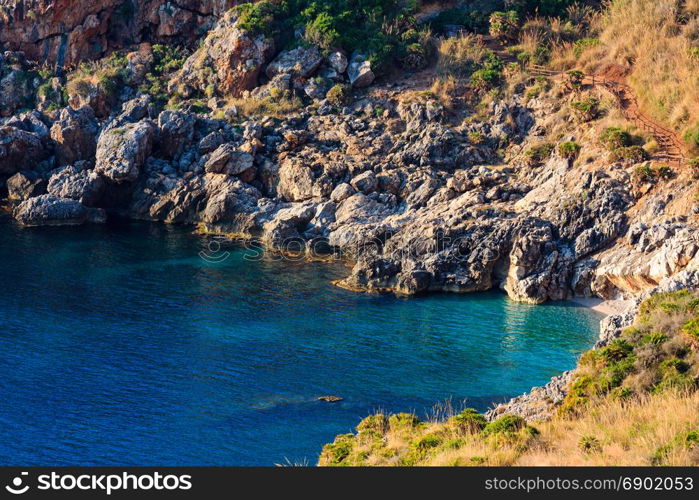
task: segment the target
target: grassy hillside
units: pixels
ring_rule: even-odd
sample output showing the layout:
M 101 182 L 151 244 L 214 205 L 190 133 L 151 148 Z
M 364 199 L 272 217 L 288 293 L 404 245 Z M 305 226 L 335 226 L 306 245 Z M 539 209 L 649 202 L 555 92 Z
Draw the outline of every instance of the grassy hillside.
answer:
M 377 414 L 364 419 L 357 427 L 357 433 L 338 436 L 333 443 L 324 447 L 319 464 L 332 466 L 359 465 L 699 465 L 699 354 L 699 295 L 685 291 L 656 295 L 642 304 L 636 324 L 605 347 L 589 351 L 582 356 L 568 396 L 558 408 L 557 416 L 546 422 L 527 422 L 518 416 L 506 415 L 490 423 L 473 409 L 462 411 L 423 421 L 410 414 L 387 415 Z
M 699 154 L 699 37 L 699 0 L 610 0 L 600 12 L 579 7 L 570 9 L 571 28 L 577 32 L 572 35 L 565 30 L 566 20 L 547 21 L 548 28 L 542 32 L 554 32 L 556 41 L 550 48 L 550 63 L 559 68 L 580 68 L 589 73 L 608 72 L 611 65 L 616 66 L 615 72 L 627 75 L 628 82 L 634 90 L 643 111 L 657 120 L 677 130 L 695 154 Z M 541 36 L 542 31 L 536 32 L 523 30 L 522 36 L 528 37 L 525 41 L 531 45 L 533 36 L 536 44 L 545 44 L 547 37 Z

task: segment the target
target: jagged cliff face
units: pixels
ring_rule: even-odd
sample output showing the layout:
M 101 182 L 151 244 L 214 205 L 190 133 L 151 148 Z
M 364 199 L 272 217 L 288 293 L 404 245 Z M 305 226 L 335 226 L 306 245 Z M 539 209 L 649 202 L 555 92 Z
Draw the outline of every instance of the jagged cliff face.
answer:
M 116 49 L 143 41 L 185 44 L 191 44 L 209 28 L 220 15 L 238 2 L 234 0 L 178 0 L 174 1 L 156 0 L 0 0 L 0 44 L 4 50 L 23 51 L 29 59 L 54 63 L 60 66 L 72 66 L 83 60 L 99 58 Z

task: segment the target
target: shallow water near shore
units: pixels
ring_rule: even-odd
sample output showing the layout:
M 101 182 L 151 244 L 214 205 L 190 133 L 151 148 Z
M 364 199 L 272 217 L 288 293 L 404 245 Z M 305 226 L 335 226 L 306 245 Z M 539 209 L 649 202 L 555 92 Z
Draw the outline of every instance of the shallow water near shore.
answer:
M 435 402 L 447 399 L 483 410 L 490 404 L 521 393 L 574 366 L 577 355 L 596 341 L 600 315 L 570 302 L 535 306 L 514 303 L 501 293 L 437 294 L 409 299 L 356 293 L 329 284 L 348 273 L 343 263 L 307 263 L 267 259 L 250 261 L 243 249 L 226 249 L 211 255 L 211 245 L 185 228 L 124 222 L 102 226 L 21 229 L 4 220 L 0 226 L 0 390 L 5 400 L 0 408 L 0 464 L 9 465 L 270 465 L 286 461 L 314 464 L 323 444 L 350 430 L 371 411 L 414 411 L 423 418 Z M 322 395 L 338 395 L 345 399 L 335 404 L 316 401 Z

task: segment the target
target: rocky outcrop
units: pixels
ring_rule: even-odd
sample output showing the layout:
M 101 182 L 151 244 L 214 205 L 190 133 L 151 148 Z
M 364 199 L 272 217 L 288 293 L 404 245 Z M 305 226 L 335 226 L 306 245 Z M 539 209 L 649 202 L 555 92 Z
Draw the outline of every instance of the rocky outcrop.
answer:
M 243 91 L 255 88 L 258 84 L 258 77 L 264 64 L 268 62 L 274 54 L 274 41 L 262 35 L 253 35 L 239 28 L 235 12 L 229 10 L 206 37 L 201 47 L 188 58 L 172 87 L 177 88 L 182 95 L 189 96 L 196 90 L 203 92 L 207 91 L 226 96 L 239 96 Z
M 97 144 L 96 161 L 95 171 L 114 183 L 133 182 L 137 180 L 141 168 L 150 154 L 152 149 L 156 133 L 156 126 L 147 119 L 134 124 L 127 124 L 122 127 L 105 129 L 100 136 Z
M 20 171 L 8 179 L 6 184 L 8 192 L 8 199 L 15 201 L 22 201 L 45 193 L 46 189 L 46 180 L 41 177 L 38 173 L 31 171 Z
M 89 207 L 98 205 L 102 197 L 105 187 L 105 183 L 102 177 L 97 173 L 93 171 L 83 170 L 72 166 L 68 166 L 59 170 L 53 174 L 49 180 L 47 189 L 48 193 L 62 199 L 76 200 Z
M 75 65 L 81 61 L 102 57 L 113 51 L 144 40 L 188 45 L 193 43 L 198 35 L 210 27 L 216 19 L 237 2 L 233 0 L 145 0 L 141 1 L 107 0 L 3 0 L 0 15 L 0 44 L 13 50 L 22 51 L 30 58 L 37 61 L 47 61 L 60 65 Z
M 204 168 L 207 173 L 222 173 L 228 175 L 241 175 L 253 168 L 253 156 L 247 152 L 241 151 L 231 144 L 227 143 L 220 146 L 212 152 Z
M 282 52 L 267 66 L 266 75 L 271 79 L 279 75 L 286 74 L 295 77 L 307 78 L 314 74 L 320 65 L 323 59 L 318 48 L 314 46 L 308 47 L 298 47 L 294 49 Z
M 47 158 L 48 152 L 41 137 L 38 134 L 10 126 L 0 126 L 0 175 L 11 175 L 23 169 L 32 169 L 38 163 Z
M 192 142 L 194 134 L 194 126 L 195 118 L 192 114 L 180 111 L 166 110 L 161 112 L 158 118 L 159 137 L 158 144 L 159 149 L 163 157 L 172 159 L 177 158 L 182 154 L 185 148 Z
M 56 142 L 56 157 L 59 165 L 68 165 L 80 161 L 93 159 L 96 151 L 96 138 L 98 131 L 98 125 L 93 112 L 91 108 L 86 106 L 77 110 L 66 108 L 62 110 L 57 121 L 53 125 L 50 130 L 51 139 Z
M 88 222 L 104 222 L 106 215 L 102 209 L 91 209 L 74 200 L 62 199 L 50 194 L 47 194 L 31 198 L 23 202 L 14 209 L 14 218 L 21 224 L 27 226 L 60 225 L 78 225 Z

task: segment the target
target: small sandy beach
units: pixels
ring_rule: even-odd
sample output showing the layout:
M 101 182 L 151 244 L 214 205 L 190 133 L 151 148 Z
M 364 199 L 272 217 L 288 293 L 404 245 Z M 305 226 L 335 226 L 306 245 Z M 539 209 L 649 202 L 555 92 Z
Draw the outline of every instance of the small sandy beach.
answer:
M 622 313 L 631 303 L 633 301 L 627 300 L 604 300 L 599 298 L 587 297 L 575 297 L 569 300 L 573 302 L 589 308 L 606 316 Z

